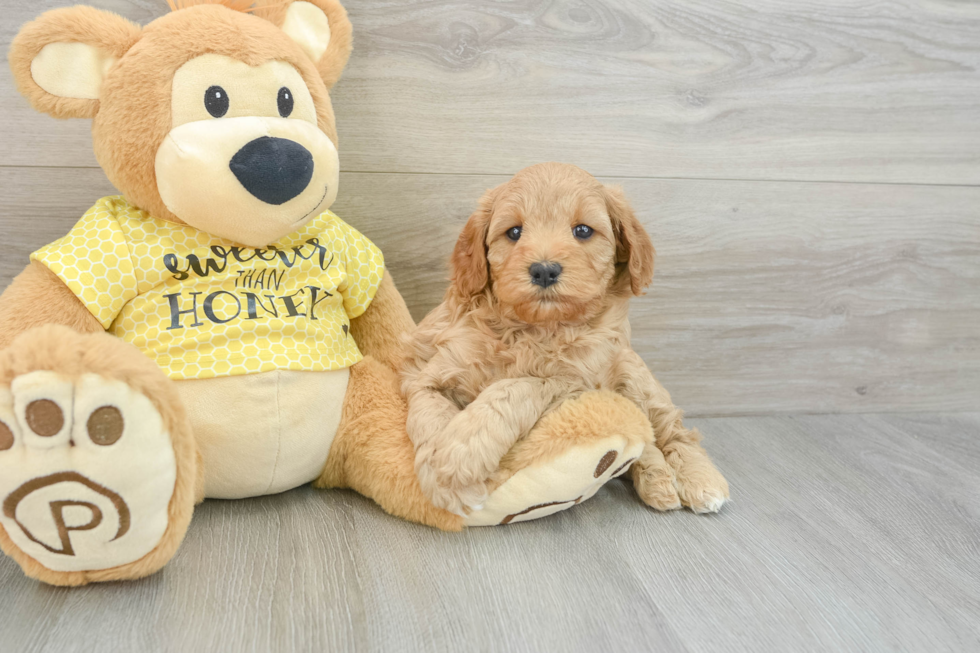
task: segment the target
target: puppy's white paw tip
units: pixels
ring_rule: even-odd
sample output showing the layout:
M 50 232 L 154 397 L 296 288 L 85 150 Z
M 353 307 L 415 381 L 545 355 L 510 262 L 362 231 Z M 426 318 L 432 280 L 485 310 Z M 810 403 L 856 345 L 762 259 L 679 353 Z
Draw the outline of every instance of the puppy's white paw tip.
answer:
M 701 514 L 718 513 L 729 500 L 724 496 L 720 494 L 707 493 L 695 504 L 691 504 L 692 511 Z

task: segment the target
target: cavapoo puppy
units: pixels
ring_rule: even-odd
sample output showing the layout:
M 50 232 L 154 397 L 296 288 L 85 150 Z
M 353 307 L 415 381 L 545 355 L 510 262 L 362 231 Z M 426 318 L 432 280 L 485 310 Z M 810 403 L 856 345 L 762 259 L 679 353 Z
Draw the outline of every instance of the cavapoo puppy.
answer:
M 402 367 L 402 388 L 409 403 L 408 432 L 416 449 L 416 470 L 423 490 L 436 506 L 463 514 L 466 509 L 480 509 L 487 493 L 486 483 L 506 453 L 545 413 L 565 400 L 589 390 L 607 389 L 631 399 L 647 414 L 654 428 L 655 443 L 648 445 L 629 472 L 640 498 L 655 509 L 668 510 L 685 505 L 697 512 L 717 512 L 729 496 L 728 485 L 699 444 L 700 435 L 682 425 L 682 413 L 630 345 L 629 298 L 640 294 L 653 278 L 654 248 L 648 235 L 633 213 L 620 189 L 602 185 L 591 175 L 572 165 L 545 163 L 526 168 L 507 182 L 487 192 L 463 230 L 451 258 L 452 282 L 443 302 L 423 320 L 409 342 Z

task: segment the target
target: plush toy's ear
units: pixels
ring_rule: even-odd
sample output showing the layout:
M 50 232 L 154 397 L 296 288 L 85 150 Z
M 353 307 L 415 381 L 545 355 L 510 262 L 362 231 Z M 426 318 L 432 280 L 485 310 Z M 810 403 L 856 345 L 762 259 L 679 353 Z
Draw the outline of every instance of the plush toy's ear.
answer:
M 470 216 L 459 237 L 450 260 L 452 281 L 456 289 L 462 296 L 467 297 L 480 293 L 487 285 L 489 281 L 486 240 L 493 211 L 493 204 L 499 187 L 486 192 L 480 201 L 480 207 Z
M 617 263 L 625 263 L 630 277 L 631 292 L 638 297 L 653 280 L 655 249 L 649 236 L 630 206 L 621 188 L 610 186 L 604 186 L 605 203 L 617 237 Z
M 19 90 L 36 109 L 59 118 L 91 118 L 97 114 L 102 83 L 108 70 L 140 37 L 140 27 L 117 15 L 86 6 L 77 6 L 48 12 L 23 27 L 12 42 L 9 59 L 14 79 Z
M 263 0 L 255 11 L 256 15 L 264 17 L 278 26 L 300 46 L 315 63 L 326 86 L 330 88 L 338 81 L 351 53 L 352 45 L 352 27 L 344 7 L 336 0 Z

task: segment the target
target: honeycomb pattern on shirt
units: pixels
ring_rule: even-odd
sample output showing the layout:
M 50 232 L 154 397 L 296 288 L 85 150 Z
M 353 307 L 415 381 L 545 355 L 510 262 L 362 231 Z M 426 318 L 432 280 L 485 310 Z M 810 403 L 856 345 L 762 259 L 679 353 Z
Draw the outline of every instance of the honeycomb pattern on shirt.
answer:
M 349 330 L 350 319 L 362 315 L 374 297 L 384 272 L 384 259 L 375 244 L 327 210 L 300 230 L 263 249 L 245 248 L 193 228 L 153 218 L 118 196 L 103 198 L 85 214 L 68 235 L 31 255 L 59 276 L 109 332 L 133 344 L 158 363 L 172 379 L 206 378 L 255 373 L 276 369 L 319 371 L 347 368 L 362 358 Z

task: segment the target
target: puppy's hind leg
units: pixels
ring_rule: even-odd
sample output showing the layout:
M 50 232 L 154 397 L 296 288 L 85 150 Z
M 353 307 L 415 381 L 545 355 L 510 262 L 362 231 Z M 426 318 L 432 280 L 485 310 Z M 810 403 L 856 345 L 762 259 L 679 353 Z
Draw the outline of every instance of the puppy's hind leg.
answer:
M 682 411 L 671 403 L 669 395 L 655 382 L 660 391 L 655 396 L 660 400 L 647 403 L 656 438 L 656 445 L 662 452 L 667 464 L 674 470 L 676 488 L 682 503 L 696 513 L 717 513 L 729 498 L 729 485 L 700 443 L 702 435 L 695 429 L 687 429 L 682 422 Z
M 645 447 L 640 457 L 630 468 L 630 475 L 637 493 L 646 504 L 660 511 L 666 511 L 678 509 L 682 504 L 675 485 L 675 473 L 666 460 L 662 451 L 652 444 Z
M 623 351 L 621 363 L 621 392 L 641 406 L 648 416 L 656 437 L 655 446 L 660 449 L 666 462 L 673 471 L 677 493 L 682 503 L 696 513 L 718 512 L 730 496 L 728 483 L 712 462 L 707 453 L 700 444 L 701 436 L 696 430 L 688 429 L 683 425 L 683 412 L 674 405 L 667 390 L 658 382 L 642 360 L 634 351 Z M 645 480 L 636 486 L 639 492 Z M 650 460 L 657 456 L 650 451 Z
M 669 465 L 675 470 L 678 493 L 683 503 L 696 513 L 707 513 L 718 512 L 729 499 L 729 486 L 727 481 L 713 463 L 704 449 L 698 444 L 676 438 L 665 443 L 662 448 L 664 456 Z

